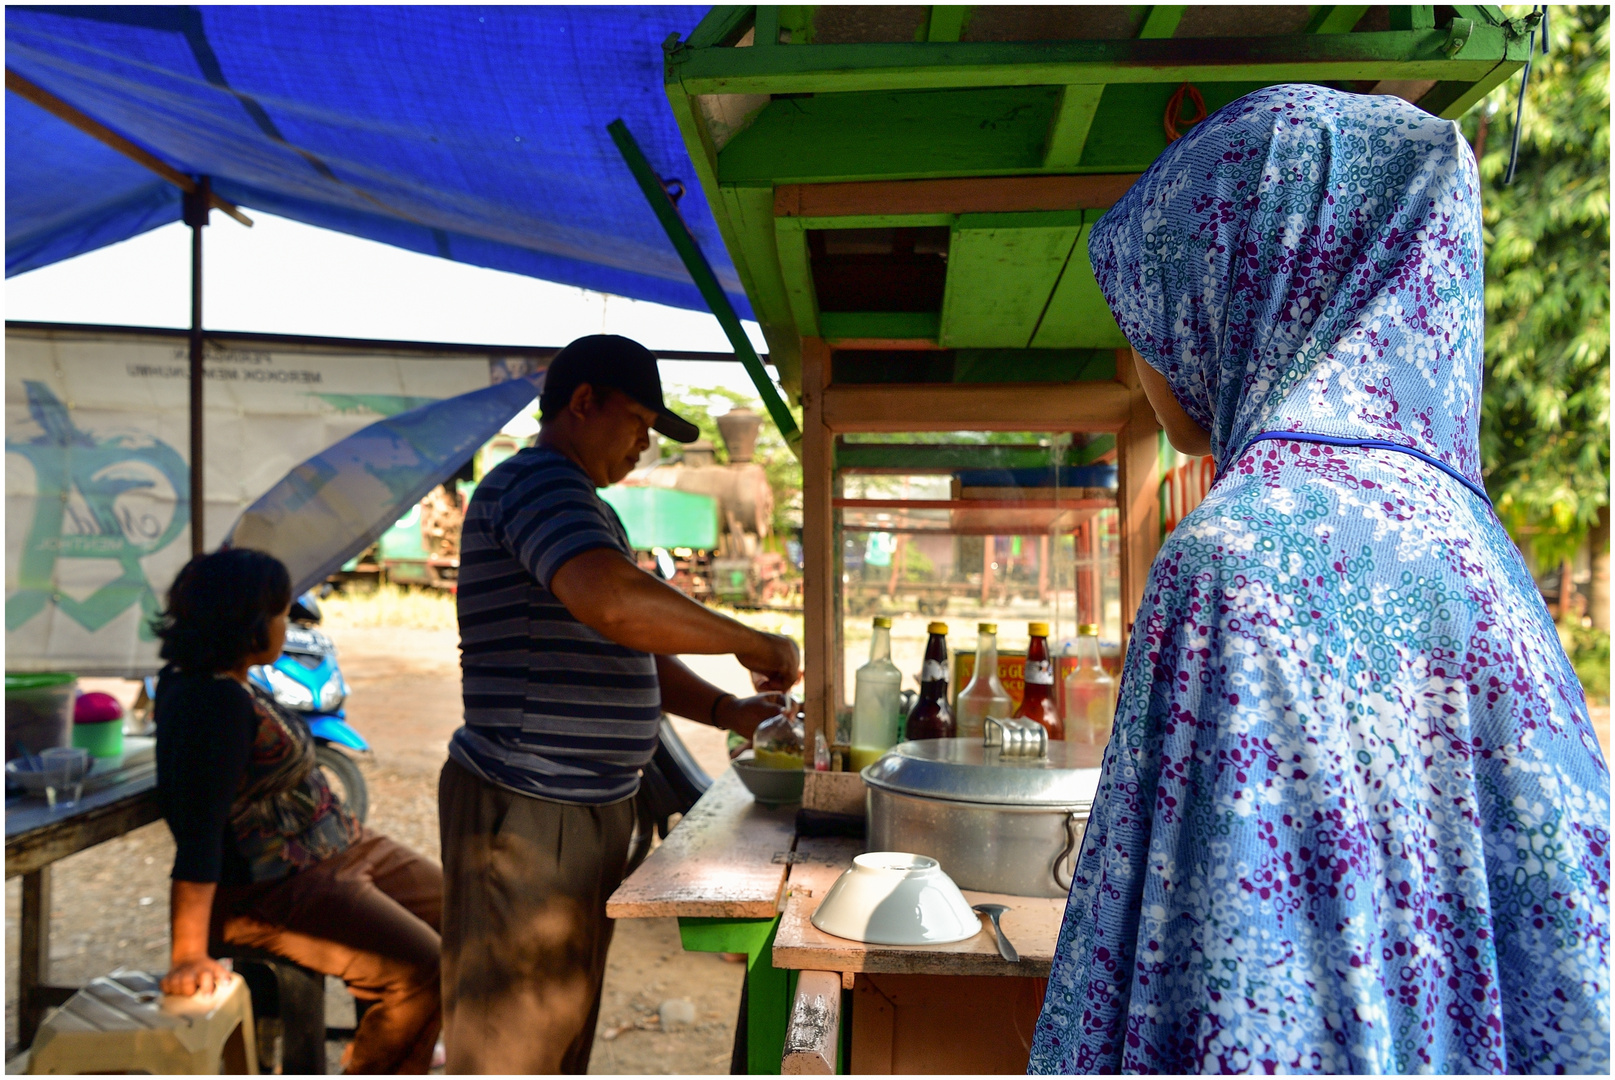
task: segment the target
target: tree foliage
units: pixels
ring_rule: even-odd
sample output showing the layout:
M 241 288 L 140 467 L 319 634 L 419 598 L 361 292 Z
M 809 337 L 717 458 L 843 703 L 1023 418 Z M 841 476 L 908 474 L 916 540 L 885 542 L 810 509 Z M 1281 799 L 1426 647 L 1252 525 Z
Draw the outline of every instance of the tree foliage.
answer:
M 1463 124 L 1480 158 L 1486 250 L 1486 375 L 1480 444 L 1486 485 L 1514 538 L 1544 566 L 1555 565 L 1581 545 L 1609 496 L 1609 8 L 1605 6 L 1553 6 L 1547 55 L 1536 55 L 1524 102 L 1517 173 L 1512 185 L 1505 185 L 1519 84 L 1518 75 L 1500 87 Z M 1507 9 L 1510 15 L 1526 14 L 1531 8 Z

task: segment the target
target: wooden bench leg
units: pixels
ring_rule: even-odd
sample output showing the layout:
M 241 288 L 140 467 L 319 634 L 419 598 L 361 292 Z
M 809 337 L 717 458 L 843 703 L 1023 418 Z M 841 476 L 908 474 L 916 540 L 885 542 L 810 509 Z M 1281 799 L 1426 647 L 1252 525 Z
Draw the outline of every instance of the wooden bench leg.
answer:
M 835 1075 L 840 1029 L 842 979 L 840 973 L 804 970 L 799 973 L 785 1038 L 781 1072 L 788 1075 Z
M 48 865 L 22 876 L 21 892 L 19 980 L 18 993 L 18 1045 L 23 1051 L 31 1047 L 46 1007 L 39 999 L 38 990 L 48 982 L 50 961 L 51 869 Z

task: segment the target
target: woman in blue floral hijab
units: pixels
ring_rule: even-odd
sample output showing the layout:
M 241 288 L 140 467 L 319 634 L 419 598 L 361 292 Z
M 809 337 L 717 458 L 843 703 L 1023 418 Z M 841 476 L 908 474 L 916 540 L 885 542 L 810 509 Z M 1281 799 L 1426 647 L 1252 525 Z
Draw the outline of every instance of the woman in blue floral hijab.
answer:
M 1476 164 L 1457 127 L 1396 99 L 1281 85 L 1228 105 L 1172 146 L 1093 230 L 1090 257 L 1173 441 L 1215 456 L 1219 482 L 1168 539 L 1152 569 L 1127 656 L 1116 724 L 1074 881 L 1030 1061 L 1033 1072 L 1609 1072 L 1609 778 L 1579 686 L 1536 588 L 1483 492 L 1477 445 L 1483 336 L 1483 261 Z

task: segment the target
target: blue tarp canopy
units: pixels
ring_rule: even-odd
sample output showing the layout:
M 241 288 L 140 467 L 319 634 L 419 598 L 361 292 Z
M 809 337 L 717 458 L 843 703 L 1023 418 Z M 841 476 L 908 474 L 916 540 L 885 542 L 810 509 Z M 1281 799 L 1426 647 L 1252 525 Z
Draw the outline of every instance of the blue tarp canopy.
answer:
M 661 176 L 680 178 L 689 192 L 678 205 L 742 317 L 751 312 L 690 163 L 662 86 L 662 42 L 672 33 L 688 34 L 706 11 L 700 7 L 423 7 L 341 6 L 99 7 L 7 7 L 7 68 L 189 176 L 207 175 L 219 197 L 249 208 L 443 258 L 699 311 L 706 308 L 605 130 L 610 120 L 622 116 Z M 153 173 L 14 93 L 6 94 L 6 272 L 8 277 L 137 235 L 181 217 L 180 192 Z

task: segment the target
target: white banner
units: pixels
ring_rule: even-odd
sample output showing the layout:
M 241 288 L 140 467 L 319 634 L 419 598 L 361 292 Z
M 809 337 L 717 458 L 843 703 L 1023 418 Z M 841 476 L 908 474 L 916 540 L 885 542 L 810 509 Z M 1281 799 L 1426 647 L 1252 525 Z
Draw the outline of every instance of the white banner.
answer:
M 132 676 L 157 670 L 157 644 L 148 627 L 174 576 L 190 556 L 188 350 L 185 335 L 8 327 L 6 338 L 6 670 L 67 672 Z M 300 462 L 379 419 L 490 384 L 490 356 L 461 351 L 381 353 L 355 346 L 233 343 L 207 350 L 204 431 L 206 548 L 214 549 L 246 508 Z M 526 364 L 520 359 L 495 358 L 494 379 Z

